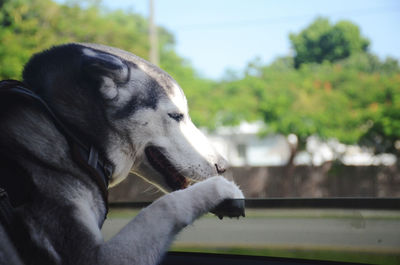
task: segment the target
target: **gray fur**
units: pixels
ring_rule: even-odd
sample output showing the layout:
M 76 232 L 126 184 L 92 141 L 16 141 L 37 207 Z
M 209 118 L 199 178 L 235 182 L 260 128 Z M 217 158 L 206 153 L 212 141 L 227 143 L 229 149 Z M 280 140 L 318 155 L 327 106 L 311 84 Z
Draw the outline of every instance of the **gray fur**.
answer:
M 10 241 L 2 238 L 0 245 L 0 264 L 100 264 L 157 264 L 177 233 L 186 226 L 227 198 L 243 198 L 243 194 L 235 184 L 217 175 L 216 164 L 221 168 L 225 162 L 214 150 L 191 122 L 182 89 L 167 73 L 134 55 L 118 49 L 94 44 L 66 44 L 36 55 L 29 61 L 24 70 L 24 82 L 43 98 L 65 124 L 83 141 L 96 147 L 114 166 L 114 173 L 110 180 L 112 186 L 124 179 L 132 170 L 169 193 L 146 208 L 119 233 L 108 242 L 104 242 L 100 232 L 106 209 L 99 188 L 81 167 L 76 164 L 71 156 L 71 151 L 64 135 L 60 133 L 43 110 L 32 102 L 18 101 L 9 107 L 6 114 L 2 114 L 0 122 L 0 155 L 12 161 L 26 173 L 32 195 L 28 203 L 17 209 L 17 222 L 24 233 L 24 244 L 13 245 Z M 143 151 L 150 145 L 156 146 L 165 151 L 165 156 L 185 177 L 203 181 L 182 190 L 172 191 L 162 174 L 151 166 Z M 18 179 L 17 167 L 0 164 L 3 170 Z M 171 119 L 171 113 L 179 113 L 183 117 L 181 121 Z M 5 233 L 0 226 L 0 237 Z

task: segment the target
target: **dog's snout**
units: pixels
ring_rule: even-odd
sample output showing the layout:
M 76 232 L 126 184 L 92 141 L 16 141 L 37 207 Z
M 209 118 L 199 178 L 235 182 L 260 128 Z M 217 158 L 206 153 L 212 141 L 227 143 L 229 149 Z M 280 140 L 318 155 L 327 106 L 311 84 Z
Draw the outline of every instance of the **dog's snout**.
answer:
M 216 164 L 215 165 L 216 169 L 218 174 L 222 174 L 226 171 L 229 166 L 228 160 L 227 162 L 224 158 L 220 158 Z

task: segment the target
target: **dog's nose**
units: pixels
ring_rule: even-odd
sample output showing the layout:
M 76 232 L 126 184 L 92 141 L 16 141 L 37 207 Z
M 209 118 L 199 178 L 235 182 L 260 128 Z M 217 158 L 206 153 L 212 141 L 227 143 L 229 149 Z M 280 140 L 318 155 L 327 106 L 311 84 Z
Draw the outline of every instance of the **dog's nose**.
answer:
M 226 171 L 229 166 L 229 165 L 228 161 L 221 157 L 221 158 L 218 159 L 218 163 L 215 164 L 216 169 L 218 174 L 222 174 Z

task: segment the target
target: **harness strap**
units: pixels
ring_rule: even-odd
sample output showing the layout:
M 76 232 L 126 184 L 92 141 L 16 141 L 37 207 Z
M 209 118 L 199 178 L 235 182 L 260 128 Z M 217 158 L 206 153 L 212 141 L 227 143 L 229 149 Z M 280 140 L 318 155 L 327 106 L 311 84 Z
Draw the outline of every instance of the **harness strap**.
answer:
M 108 191 L 109 179 L 111 178 L 113 171 L 113 166 L 105 157 L 101 156 L 97 149 L 93 145 L 87 146 L 66 127 L 42 98 L 31 90 L 27 89 L 25 84 L 16 80 L 4 80 L 0 82 L 0 92 L 20 95 L 32 99 L 45 109 L 45 111 L 49 114 L 58 130 L 66 137 L 71 147 L 73 158 L 78 165 L 86 170 L 99 188 L 106 207 L 106 218 L 108 211 Z

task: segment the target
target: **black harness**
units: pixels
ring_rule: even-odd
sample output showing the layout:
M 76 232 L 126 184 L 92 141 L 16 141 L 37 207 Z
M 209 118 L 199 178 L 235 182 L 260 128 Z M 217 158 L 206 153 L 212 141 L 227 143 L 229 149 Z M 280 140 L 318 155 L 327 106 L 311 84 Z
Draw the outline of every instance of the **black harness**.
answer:
M 5 95 L 3 94 L 15 95 L 27 98 L 31 100 L 43 108 L 50 117 L 57 128 L 66 138 L 71 148 L 72 157 L 75 162 L 88 173 L 91 178 L 97 185 L 101 192 L 104 203 L 106 207 L 106 218 L 108 211 L 108 190 L 109 180 L 113 173 L 113 165 L 104 157 L 98 151 L 93 145 L 86 145 L 67 128 L 56 115 L 44 100 L 27 87 L 24 83 L 14 80 L 5 80 L 0 82 L 0 94 Z M 12 225 L 14 208 L 21 205 L 17 205 L 9 200 L 6 190 L 2 187 L 0 181 L 0 221 L 6 228 L 6 229 Z

